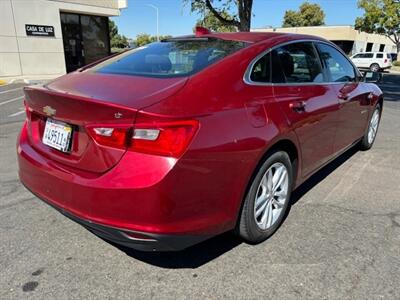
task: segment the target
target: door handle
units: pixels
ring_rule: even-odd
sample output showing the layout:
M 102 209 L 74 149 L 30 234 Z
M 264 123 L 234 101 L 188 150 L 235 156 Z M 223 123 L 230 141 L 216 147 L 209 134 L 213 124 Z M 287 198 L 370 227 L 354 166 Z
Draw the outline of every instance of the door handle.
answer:
M 296 112 L 303 112 L 305 111 L 306 103 L 305 101 L 294 101 L 296 102 L 291 102 L 289 105 L 290 108 Z
M 349 95 L 345 93 L 339 93 L 338 98 L 343 101 L 347 101 L 349 99 Z

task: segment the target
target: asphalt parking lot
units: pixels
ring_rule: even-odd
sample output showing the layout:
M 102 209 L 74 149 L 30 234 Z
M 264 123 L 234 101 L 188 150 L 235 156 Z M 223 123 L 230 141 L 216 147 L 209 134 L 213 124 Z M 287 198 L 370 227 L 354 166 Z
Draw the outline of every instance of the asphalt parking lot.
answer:
M 324 299 L 400 299 L 400 75 L 385 74 L 381 86 L 386 95 L 382 120 L 376 143 L 370 151 L 360 152 L 355 149 L 350 150 L 315 175 L 294 193 L 294 203 L 286 221 L 275 235 L 267 241 L 256 246 L 246 245 L 227 233 L 181 252 L 171 253 L 143 253 L 119 248 L 102 240 L 60 214 L 27 191 L 18 181 L 15 149 L 16 137 L 24 119 L 21 84 L 0 87 L 0 264 L 0 299 L 44 298 L 59 299 L 115 298 L 162 299 L 273 298 L 290 299 L 301 298 Z

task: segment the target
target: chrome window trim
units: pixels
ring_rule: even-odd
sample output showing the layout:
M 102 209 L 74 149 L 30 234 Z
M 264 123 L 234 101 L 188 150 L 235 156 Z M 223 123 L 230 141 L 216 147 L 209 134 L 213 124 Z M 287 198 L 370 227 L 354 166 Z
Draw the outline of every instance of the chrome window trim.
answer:
M 251 80 L 250 75 L 253 68 L 256 63 L 265 55 L 269 53 L 275 49 L 280 47 L 295 43 L 307 42 L 311 42 L 316 51 L 318 52 L 316 43 L 320 43 L 325 44 L 332 47 L 340 52 L 347 60 L 353 67 L 355 74 L 356 78 L 356 82 L 359 82 L 358 79 L 361 75 L 358 69 L 354 64 L 340 48 L 334 44 L 326 41 L 315 39 L 300 39 L 282 43 L 274 46 L 265 50 L 259 54 L 251 61 L 246 70 L 243 76 L 243 80 L 245 84 L 253 86 L 299 86 L 322 85 L 337 85 L 346 83 L 348 82 L 331 82 L 331 81 L 315 83 L 314 82 L 292 83 L 283 83 L 261 82 L 256 82 Z M 325 73 L 326 68 L 322 65 L 321 66 Z M 317 54 L 320 60 L 319 53 Z M 272 73 L 271 75 L 271 81 L 272 79 Z

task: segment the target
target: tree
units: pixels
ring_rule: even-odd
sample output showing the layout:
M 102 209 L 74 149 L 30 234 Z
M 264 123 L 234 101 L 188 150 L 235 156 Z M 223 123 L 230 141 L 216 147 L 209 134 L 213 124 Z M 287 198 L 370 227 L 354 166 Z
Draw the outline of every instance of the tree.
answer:
M 360 0 L 358 3 L 359 8 L 364 9 L 364 14 L 362 17 L 358 17 L 355 22 L 355 28 L 369 33 L 375 33 L 387 36 L 397 47 L 397 52 L 400 53 L 400 1 L 390 0 Z
M 135 45 L 138 47 L 151 43 L 158 41 L 156 36 L 152 36 L 148 34 L 144 33 L 140 34 L 139 34 L 136 36 Z M 162 35 L 164 36 L 159 36 L 160 41 L 164 39 L 172 38 L 171 37 L 170 35 Z
M 109 19 L 109 28 L 110 40 L 111 48 L 126 48 L 130 45 L 129 44 L 127 37 L 118 33 L 118 28 L 114 21 L 113 21 Z
M 233 32 L 237 31 L 237 28 L 233 25 L 227 25 L 222 23 L 217 19 L 213 13 L 212 13 L 207 9 L 205 9 L 205 13 L 202 19 L 197 20 L 196 25 L 197 26 L 202 26 L 207 28 L 213 31 L 220 32 Z M 228 12 L 222 11 L 221 14 L 224 18 L 228 19 L 232 19 L 232 17 Z
M 325 14 L 319 4 L 313 4 L 306 1 L 300 6 L 298 11 L 291 10 L 287 10 L 285 13 L 282 27 L 294 27 L 313 26 L 317 26 L 324 25 Z
M 206 8 L 223 26 L 231 26 L 235 27 L 238 31 L 250 31 L 251 20 L 252 14 L 252 10 L 253 0 L 188 0 L 184 0 L 185 3 L 190 3 L 192 11 L 204 13 Z M 231 15 L 227 13 L 232 11 L 237 11 Z M 219 4 L 217 8 L 215 5 L 216 1 Z

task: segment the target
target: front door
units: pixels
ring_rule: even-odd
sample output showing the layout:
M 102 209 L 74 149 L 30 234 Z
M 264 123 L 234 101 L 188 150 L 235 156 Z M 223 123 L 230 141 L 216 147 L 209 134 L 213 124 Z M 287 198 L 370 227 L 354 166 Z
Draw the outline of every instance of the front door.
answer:
M 358 83 L 357 77 L 357 73 L 353 66 L 343 54 L 333 47 L 323 43 L 319 43 L 318 48 L 323 62 L 328 72 L 329 80 L 332 87 L 334 87 L 338 100 L 340 104 L 338 124 L 335 141 L 335 152 L 341 151 L 363 136 L 366 127 L 369 111 L 368 90 L 362 84 Z
M 67 72 L 71 72 L 85 65 L 84 53 L 81 30 L 80 19 L 79 15 L 74 14 L 60 13 L 63 39 L 65 60 Z
M 110 55 L 110 47 L 108 23 L 108 18 L 97 16 L 83 15 L 68 13 L 60 13 L 65 59 L 67 72 L 71 72 L 95 61 Z

